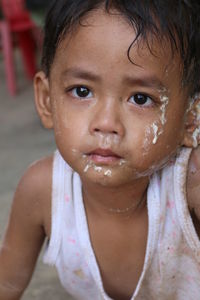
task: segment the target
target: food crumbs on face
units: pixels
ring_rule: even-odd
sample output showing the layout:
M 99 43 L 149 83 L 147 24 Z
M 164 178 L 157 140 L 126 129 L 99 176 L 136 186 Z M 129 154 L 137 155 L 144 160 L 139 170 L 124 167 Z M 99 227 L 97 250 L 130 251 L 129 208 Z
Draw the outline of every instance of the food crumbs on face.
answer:
M 151 142 L 151 137 L 150 139 L 151 133 L 151 127 L 147 126 L 145 130 L 145 135 L 143 143 L 143 151 L 144 149 L 143 156 L 144 156 L 148 154 L 149 146 Z
M 99 174 L 102 170 L 102 167 L 101 167 L 94 165 L 94 170 L 98 172 Z
M 72 153 L 74 153 L 74 154 L 78 152 L 78 150 L 74 149 L 72 149 Z
M 127 162 L 123 159 L 121 159 L 119 163 L 119 166 L 122 166 Z
M 87 164 L 84 169 L 84 173 L 86 173 L 91 166 L 91 164 Z
M 153 130 L 154 138 L 152 142 L 154 144 L 156 144 L 158 137 L 158 125 L 157 127 L 156 123 L 153 123 L 151 126 Z
M 160 96 L 160 99 L 163 104 L 162 104 L 160 108 L 161 112 L 161 115 L 160 120 L 162 125 L 164 125 L 166 122 L 166 108 L 169 102 L 169 99 L 167 95 L 164 95 Z
M 108 171 L 105 171 L 104 175 L 108 177 L 111 177 L 112 175 L 112 171 L 110 170 L 106 170 Z

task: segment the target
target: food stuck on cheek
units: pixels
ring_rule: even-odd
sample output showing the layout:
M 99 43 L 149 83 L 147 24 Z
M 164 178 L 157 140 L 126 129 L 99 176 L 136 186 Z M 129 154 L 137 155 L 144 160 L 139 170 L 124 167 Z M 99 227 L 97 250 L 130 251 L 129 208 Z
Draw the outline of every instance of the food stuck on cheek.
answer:
M 160 110 L 160 116 L 158 121 L 154 121 L 151 125 L 150 127 L 146 127 L 145 134 L 145 136 L 143 144 L 144 151 L 143 155 L 147 155 L 148 153 L 150 143 L 151 144 L 155 145 L 157 143 L 159 136 L 163 133 L 164 127 L 167 121 L 166 116 L 166 112 L 167 106 L 169 103 L 169 98 L 167 95 L 167 91 L 168 90 L 164 89 L 160 91 L 159 90 L 160 96 L 160 100 L 162 104 L 161 103 Z
M 146 126 L 144 138 L 143 145 L 143 156 L 147 155 L 148 153 L 151 142 L 151 128 L 150 126 Z
M 158 133 L 159 135 L 158 131 L 158 127 L 156 123 L 156 122 L 152 124 L 151 127 L 153 130 L 153 139 L 152 144 L 156 144 L 156 143 L 158 139 Z
M 144 138 L 143 145 L 143 156 L 144 156 L 148 155 L 149 149 L 150 151 L 150 146 L 151 144 L 155 145 L 157 142 L 159 136 L 163 131 L 164 130 L 160 130 L 159 132 L 158 121 L 156 121 L 151 124 L 151 125 L 146 127 Z
M 162 125 L 164 125 L 165 124 L 167 120 L 166 119 L 166 110 L 167 106 L 169 103 L 169 98 L 167 94 L 168 94 L 167 90 L 165 89 L 164 89 L 160 91 L 160 100 L 162 104 L 160 108 L 161 112 L 161 115 L 160 120 Z
M 164 87 L 164 89 L 160 91 L 160 100 L 162 104 L 160 108 L 160 110 L 161 114 L 159 119 L 160 123 L 159 125 L 155 123 L 151 126 L 153 126 L 154 134 L 154 138 L 153 143 L 154 145 L 157 141 L 159 136 L 163 133 L 164 127 L 167 121 L 166 116 L 166 110 L 169 103 L 169 98 L 167 94 L 167 91 Z M 160 131 L 158 131 L 158 127 L 160 124 Z

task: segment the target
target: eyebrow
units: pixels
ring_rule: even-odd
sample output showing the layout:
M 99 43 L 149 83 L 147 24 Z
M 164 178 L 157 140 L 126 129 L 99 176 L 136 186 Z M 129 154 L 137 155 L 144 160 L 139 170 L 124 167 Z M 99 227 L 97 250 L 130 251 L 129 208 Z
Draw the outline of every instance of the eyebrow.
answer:
M 166 88 L 164 84 L 160 79 L 153 75 L 143 75 L 139 77 L 135 76 L 136 77 L 127 76 L 123 79 L 124 83 L 126 83 L 128 85 L 133 86 L 137 85 L 138 86 L 154 88 L 159 89 L 161 90 Z
M 142 75 L 138 77 L 137 76 L 131 77 L 133 76 L 125 76 L 123 79 L 123 83 L 130 86 L 136 86 L 148 87 L 158 89 L 165 89 L 165 85 L 163 83 L 160 79 L 153 75 Z M 88 71 L 78 68 L 68 68 L 61 75 L 63 78 L 72 77 L 76 79 L 83 79 L 92 81 L 96 82 L 100 82 L 102 77 L 92 72 Z
M 64 78 L 71 77 L 78 79 L 84 79 L 94 81 L 101 81 L 101 77 L 89 71 L 86 71 L 79 68 L 68 68 L 70 69 L 66 69 L 62 74 L 63 79 Z

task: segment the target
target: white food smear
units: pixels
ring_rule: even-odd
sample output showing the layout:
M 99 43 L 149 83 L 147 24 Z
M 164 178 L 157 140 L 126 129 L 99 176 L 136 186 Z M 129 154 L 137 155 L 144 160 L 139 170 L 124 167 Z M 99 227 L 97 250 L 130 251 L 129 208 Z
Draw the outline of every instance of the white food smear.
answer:
M 77 150 L 73 148 L 72 151 L 73 155 L 74 154 L 78 153 L 78 150 Z M 84 157 L 84 156 L 83 155 L 83 157 Z
M 103 171 L 103 167 L 97 166 L 94 164 L 90 162 L 85 166 L 84 171 L 84 173 L 87 173 L 89 169 L 89 168 L 93 168 L 94 171 L 98 173 L 101 173 Z M 105 175 L 103 176 L 110 177 L 112 176 L 112 171 L 108 169 L 109 170 L 106 170 L 103 174 Z
M 149 144 L 151 143 L 150 139 L 151 133 L 151 127 L 147 126 L 145 130 L 145 137 L 143 143 L 143 148 L 144 150 L 143 155 L 147 155 L 149 148 Z
M 98 134 L 99 140 L 99 147 L 105 149 L 111 148 L 113 144 L 116 145 L 118 145 L 120 141 L 120 137 L 116 134 L 117 135 L 113 134 L 105 134 L 107 135 L 100 133 Z
M 125 159 L 121 159 L 119 163 L 119 166 L 123 166 L 126 162 L 126 160 Z
M 200 126 L 198 126 L 194 131 L 192 135 L 193 141 L 193 146 L 195 149 L 198 145 L 198 139 L 200 136 Z
M 166 109 L 169 102 L 169 98 L 166 93 L 168 91 L 165 88 L 160 91 L 160 100 L 162 104 L 160 108 L 161 112 L 160 121 L 162 126 L 160 130 L 159 129 L 158 122 L 154 122 L 151 126 L 151 129 L 152 127 L 154 137 L 153 138 L 152 144 L 156 145 L 159 135 L 161 135 L 163 132 L 163 127 L 165 124 L 167 120 L 166 119 Z M 146 130 L 145 136 L 147 140 L 147 137 L 148 131 Z
M 91 166 L 92 165 L 88 163 L 85 167 L 84 170 L 85 173 L 88 171 Z
M 156 123 L 153 123 L 151 126 L 153 130 L 154 138 L 152 142 L 153 144 L 157 144 L 156 143 L 158 139 L 158 127 Z
M 193 143 L 193 147 L 195 148 L 197 147 L 199 143 L 200 133 L 200 103 L 199 103 L 195 106 L 195 110 L 192 111 L 193 113 L 194 118 L 196 118 L 196 121 L 198 124 L 197 128 L 194 131 L 192 135 Z M 198 93 L 196 93 L 193 98 L 190 99 L 189 106 L 187 110 L 187 112 L 191 111 L 194 104 L 196 100 L 200 98 L 200 94 Z
M 102 167 L 94 165 L 94 170 L 98 172 L 99 174 L 102 170 Z
M 112 176 L 112 171 L 110 170 L 106 170 L 104 173 L 105 176 L 110 177 Z
M 169 97 L 167 95 L 163 95 L 159 97 L 161 98 L 160 99 L 162 103 L 160 110 L 161 110 L 161 115 L 160 120 L 162 125 L 164 125 L 166 122 L 166 108 L 169 102 Z
M 95 172 L 100 173 L 104 171 L 103 168 L 103 167 L 95 165 L 94 163 L 89 161 L 86 165 L 84 169 L 84 173 L 87 173 L 90 168 L 92 168 Z M 103 174 L 108 177 L 111 177 L 112 175 L 112 171 L 110 170 L 105 170 L 105 172 Z
M 110 169 L 106 169 L 105 171 L 105 165 L 104 167 L 95 165 L 93 162 L 89 161 L 86 165 L 83 171 L 85 172 L 83 173 L 87 173 L 90 168 L 92 168 L 95 172 L 99 173 L 103 173 L 103 175 L 107 177 L 111 177 L 112 175 L 112 171 Z M 126 165 L 126 160 L 123 159 L 122 158 L 118 164 L 119 167 L 122 167 L 125 163 Z

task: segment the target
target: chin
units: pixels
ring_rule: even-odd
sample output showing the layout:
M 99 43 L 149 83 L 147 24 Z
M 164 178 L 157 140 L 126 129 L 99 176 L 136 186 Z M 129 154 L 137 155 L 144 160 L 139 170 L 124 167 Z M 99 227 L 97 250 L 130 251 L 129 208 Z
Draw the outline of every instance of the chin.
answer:
M 87 183 L 98 185 L 104 187 L 111 188 L 115 188 L 132 183 L 130 180 L 130 175 L 128 178 L 124 176 L 122 175 L 124 174 L 117 174 L 114 172 L 113 171 L 109 172 L 105 171 L 106 172 L 98 173 L 98 174 L 95 172 L 89 172 L 86 174 L 82 174 L 80 175 L 83 182 L 89 182 Z

